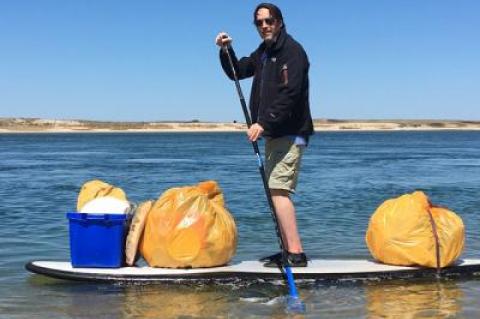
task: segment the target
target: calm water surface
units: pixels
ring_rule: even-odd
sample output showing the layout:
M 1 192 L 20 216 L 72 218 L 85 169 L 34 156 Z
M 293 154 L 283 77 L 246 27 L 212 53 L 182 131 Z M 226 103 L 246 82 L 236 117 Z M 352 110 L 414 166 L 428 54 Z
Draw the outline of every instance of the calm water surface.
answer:
M 224 318 L 244 318 L 285 317 L 284 286 L 267 285 L 179 286 L 174 284 L 154 285 L 104 285 L 75 283 L 29 274 L 23 268 L 27 261 L 35 259 L 69 259 L 67 220 L 64 213 L 74 209 L 79 188 L 87 180 L 98 178 L 122 187 L 132 201 L 138 202 L 157 197 L 169 187 L 188 185 L 209 179 L 216 179 L 223 189 L 229 210 L 235 217 L 239 231 L 239 245 L 234 261 L 254 259 L 277 250 L 277 242 L 251 147 L 243 134 L 230 133 L 120 134 L 38 134 L 0 135 L 0 318 Z M 298 193 L 295 197 L 305 249 L 311 258 L 369 258 L 364 237 L 370 215 L 386 199 L 417 190 L 424 190 L 434 203 L 444 205 L 458 213 L 466 225 L 466 247 L 463 257 L 480 258 L 480 132 L 340 132 L 336 133 L 316 133 L 306 153 Z M 479 318 L 480 278 L 465 280 L 431 280 L 325 284 L 320 283 L 300 286 L 300 293 L 307 306 L 307 318 Z

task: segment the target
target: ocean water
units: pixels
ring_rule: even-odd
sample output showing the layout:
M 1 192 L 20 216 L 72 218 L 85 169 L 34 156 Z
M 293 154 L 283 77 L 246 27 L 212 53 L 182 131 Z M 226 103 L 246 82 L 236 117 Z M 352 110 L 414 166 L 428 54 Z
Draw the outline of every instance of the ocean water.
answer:
M 79 189 L 85 181 L 97 178 L 122 187 L 134 202 L 157 198 L 167 188 L 194 184 L 207 179 L 215 179 L 223 189 L 228 208 L 235 217 L 239 233 L 238 249 L 234 261 L 251 260 L 278 250 L 277 241 L 251 146 L 243 133 L 125 133 L 73 134 L 0 134 L 0 318 L 277 318 L 288 316 L 285 311 L 286 286 L 280 285 L 239 285 L 193 286 L 171 284 L 138 285 L 87 284 L 52 279 L 28 273 L 23 265 L 30 260 L 68 260 L 69 254 L 66 212 L 74 210 Z M 369 217 L 384 200 L 417 190 L 424 190 L 434 203 L 446 206 L 461 215 L 466 226 L 466 245 L 463 257 L 480 258 L 480 132 L 444 132 L 320 132 L 314 136 L 305 154 L 298 192 L 294 197 L 297 209 L 299 225 L 306 252 L 312 258 L 366 258 L 370 256 L 364 240 Z M 300 285 L 299 292 L 308 309 L 305 318 L 479 318 L 480 278 L 465 279 L 363 282 Z

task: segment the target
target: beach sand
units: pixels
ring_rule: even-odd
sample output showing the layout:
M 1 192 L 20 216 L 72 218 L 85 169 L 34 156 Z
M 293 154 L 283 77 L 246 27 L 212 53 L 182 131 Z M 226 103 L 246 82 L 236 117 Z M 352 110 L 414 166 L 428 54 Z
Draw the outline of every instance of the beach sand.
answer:
M 112 122 L 102 121 L 68 120 L 28 118 L 0 118 L 0 133 L 52 133 L 87 132 L 97 133 L 106 132 L 241 132 L 246 130 L 246 125 L 242 123 L 204 122 L 197 121 L 185 122 Z M 315 131 L 390 131 L 413 130 L 480 130 L 480 121 L 452 120 L 342 120 L 318 119 L 314 121 Z

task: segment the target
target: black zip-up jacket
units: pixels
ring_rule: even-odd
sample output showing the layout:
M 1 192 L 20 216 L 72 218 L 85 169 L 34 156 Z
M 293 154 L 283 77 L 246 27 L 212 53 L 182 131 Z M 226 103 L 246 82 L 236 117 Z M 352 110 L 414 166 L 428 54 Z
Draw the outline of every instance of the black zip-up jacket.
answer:
M 248 57 L 244 57 L 238 60 L 233 51 L 229 48 L 238 78 L 242 79 L 253 76 L 252 86 L 249 104 L 252 122 L 260 124 L 264 129 L 264 136 L 275 138 L 290 135 L 298 135 L 303 136 L 308 140 L 309 136 L 313 134 L 313 126 L 309 104 L 309 82 L 308 77 L 309 63 L 308 58 L 302 46 L 291 37 L 283 28 L 280 32 L 276 42 L 270 48 L 263 43 Z M 234 80 L 226 53 L 220 49 L 220 57 L 222 68 L 230 79 Z

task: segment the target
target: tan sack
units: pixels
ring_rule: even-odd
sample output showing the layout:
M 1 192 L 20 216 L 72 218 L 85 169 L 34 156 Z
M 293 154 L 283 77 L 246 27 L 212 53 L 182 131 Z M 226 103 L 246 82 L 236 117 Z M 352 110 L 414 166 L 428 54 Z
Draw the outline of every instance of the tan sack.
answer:
M 234 255 L 236 250 L 237 234 L 235 223 L 231 214 L 225 209 L 222 192 L 215 181 L 206 181 L 193 186 L 169 189 L 156 201 L 148 214 L 143 237 L 140 244 L 140 250 L 144 258 L 151 267 L 185 268 L 211 267 L 227 264 Z
M 121 189 L 99 180 L 92 180 L 85 183 L 82 187 L 79 194 L 77 202 L 77 212 L 80 212 L 83 206 L 88 202 L 95 198 L 100 197 L 110 196 L 118 199 L 128 201 L 125 192 Z
M 144 231 L 146 219 L 150 210 L 151 210 L 154 201 L 147 201 L 140 204 L 137 209 L 131 223 L 126 241 L 125 254 L 126 260 L 126 264 L 130 266 L 134 265 L 137 260 L 139 256 L 138 251 L 138 247 L 142 236 Z
M 382 205 L 380 205 L 371 217 L 366 235 L 366 243 L 371 253 L 376 260 L 387 264 L 407 266 L 445 267 L 453 263 L 461 254 L 463 250 L 465 237 L 464 232 L 464 225 L 460 217 L 446 208 L 433 206 L 426 195 L 420 191 L 416 192 L 385 201 Z

